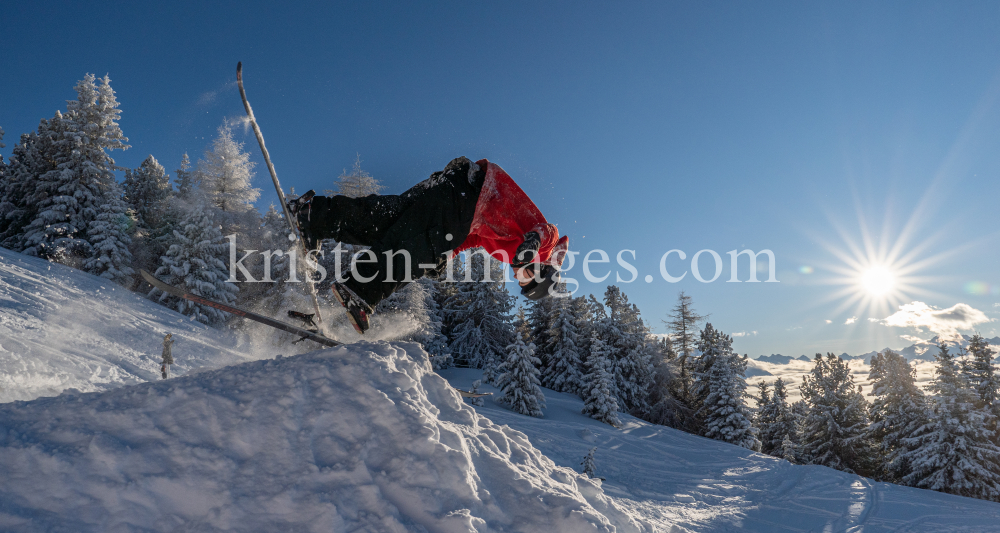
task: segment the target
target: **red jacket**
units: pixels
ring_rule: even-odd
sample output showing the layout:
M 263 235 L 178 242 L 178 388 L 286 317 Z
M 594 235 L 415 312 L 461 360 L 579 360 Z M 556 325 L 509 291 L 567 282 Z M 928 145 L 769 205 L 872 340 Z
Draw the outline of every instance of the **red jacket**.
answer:
M 547 221 L 532 201 L 502 168 L 485 159 L 475 162 L 480 167 L 486 167 L 486 174 L 476 206 L 474 217 L 468 236 L 453 253 L 457 254 L 462 251 L 481 246 L 495 258 L 507 263 L 511 263 L 525 233 L 532 231 L 539 233 L 541 243 L 536 261 L 546 264 L 560 265 L 568 246 L 568 236 L 559 237 L 558 229 Z

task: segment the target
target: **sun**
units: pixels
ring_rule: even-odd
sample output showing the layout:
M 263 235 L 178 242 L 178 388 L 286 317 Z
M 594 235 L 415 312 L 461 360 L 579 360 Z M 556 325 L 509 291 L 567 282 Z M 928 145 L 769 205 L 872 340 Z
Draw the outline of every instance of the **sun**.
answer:
M 876 265 L 860 273 L 859 280 L 861 286 L 870 296 L 877 297 L 883 297 L 891 293 L 895 287 L 897 277 L 888 267 L 880 265 Z

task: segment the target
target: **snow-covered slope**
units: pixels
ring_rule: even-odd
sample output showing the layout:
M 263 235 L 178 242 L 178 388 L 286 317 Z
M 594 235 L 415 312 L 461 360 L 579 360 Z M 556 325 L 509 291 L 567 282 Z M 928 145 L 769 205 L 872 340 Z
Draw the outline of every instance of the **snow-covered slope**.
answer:
M 476 414 L 427 363 L 426 354 L 416 344 L 361 343 L 300 356 L 252 362 L 189 376 L 99 393 L 77 394 L 0 405 L 0 531 L 367 531 L 376 532 L 441 531 L 627 532 L 641 530 L 595 483 L 567 468 L 556 466 L 517 431 Z
M 249 350 L 238 352 L 233 348 L 237 342 L 233 335 L 207 327 L 105 280 L 65 266 L 29 257 L 0 248 L 0 403 L 56 395 L 69 387 L 87 392 L 158 379 L 163 335 L 173 333 L 175 362 L 170 373 L 178 375 L 200 368 L 214 368 L 250 359 Z
M 657 531 L 738 532 L 862 532 L 913 531 L 936 532 L 1000 532 L 1000 504 L 873 481 L 820 466 L 802 466 L 622 415 L 623 429 L 616 429 L 580 415 L 582 403 L 576 396 L 545 390 L 547 407 L 543 420 L 519 415 L 495 405 L 490 399 L 476 411 L 497 423 L 506 424 L 526 434 L 532 443 L 556 464 L 577 468 L 589 449 L 596 446 L 597 475 L 607 478 L 602 487 L 617 505 L 638 518 L 649 522 Z M 441 372 L 454 386 L 467 387 L 482 373 L 474 370 L 451 369 Z

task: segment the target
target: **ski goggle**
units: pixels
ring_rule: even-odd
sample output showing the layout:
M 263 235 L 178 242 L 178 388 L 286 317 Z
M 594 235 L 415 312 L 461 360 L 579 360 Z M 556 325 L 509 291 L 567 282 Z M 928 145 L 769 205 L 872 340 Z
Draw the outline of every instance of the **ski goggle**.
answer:
M 559 269 L 550 265 L 541 265 L 540 276 L 533 276 L 531 280 L 521 288 L 521 295 L 531 300 L 538 300 L 551 295 L 554 286 L 561 281 L 561 274 Z M 533 266 L 537 268 L 537 263 Z

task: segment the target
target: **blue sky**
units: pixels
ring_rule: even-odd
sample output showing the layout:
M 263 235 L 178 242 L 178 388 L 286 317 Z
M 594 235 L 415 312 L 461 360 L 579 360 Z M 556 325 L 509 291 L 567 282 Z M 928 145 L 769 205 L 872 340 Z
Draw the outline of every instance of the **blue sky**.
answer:
M 634 3 L 579 2 L 279 3 L 249 1 L 200 3 L 13 3 L 0 12 L 1 119 L 8 157 L 18 137 L 74 97 L 72 86 L 88 72 L 110 76 L 123 110 L 121 125 L 133 148 L 113 155 L 119 164 L 135 168 L 150 153 L 171 171 L 186 151 L 197 160 L 224 118 L 243 115 L 234 82 L 236 61 L 243 61 L 248 93 L 283 185 L 323 190 L 360 154 L 364 167 L 397 194 L 457 157 L 488 158 L 505 168 L 580 251 L 635 249 L 638 281 L 620 284 L 656 332 L 682 289 L 721 330 L 737 334 L 735 348 L 750 355 L 858 352 L 911 344 L 899 335 L 929 338 L 942 314 L 889 323 L 925 324 L 921 330 L 878 322 L 913 300 L 941 310 L 962 303 L 960 322 L 978 311 L 984 315 L 966 324 L 992 337 L 998 332 L 1000 294 L 997 203 L 1000 171 L 1000 5 L 994 2 Z M 851 245 L 864 249 L 866 235 L 873 251 L 897 249 L 896 290 L 877 298 L 849 280 Z M 724 260 L 724 273 L 712 284 L 691 279 L 671 285 L 659 277 L 659 256 L 669 250 L 716 250 Z M 729 283 L 729 250 L 773 250 L 779 283 Z M 256 178 L 266 203 L 275 197 L 262 164 Z M 668 265 L 675 276 L 689 268 L 674 255 Z M 582 290 L 602 293 L 604 284 L 583 283 Z M 246 136 L 247 150 L 260 161 L 252 136 Z M 712 274 L 712 259 L 703 253 L 701 269 Z

